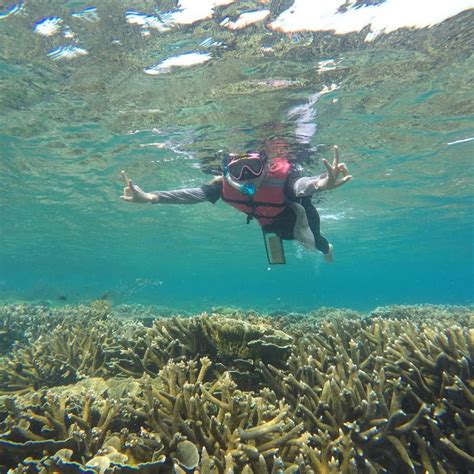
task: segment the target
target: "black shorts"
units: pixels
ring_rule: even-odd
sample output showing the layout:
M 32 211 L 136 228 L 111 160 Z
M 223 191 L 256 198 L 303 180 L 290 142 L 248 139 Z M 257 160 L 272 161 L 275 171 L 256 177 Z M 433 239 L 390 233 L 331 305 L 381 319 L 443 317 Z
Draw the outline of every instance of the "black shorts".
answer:
M 320 217 L 318 212 L 311 201 L 311 197 L 305 197 L 294 201 L 296 202 L 304 207 L 308 221 L 309 226 L 314 236 L 316 248 L 324 253 L 329 253 L 329 242 L 320 234 Z M 274 232 L 284 240 L 294 240 L 294 229 L 296 221 L 296 215 L 293 209 L 288 206 L 277 217 L 272 223 L 263 227 L 264 232 Z
M 285 240 L 294 240 L 294 228 L 296 221 L 296 215 L 291 207 L 286 207 L 274 220 L 271 224 L 264 226 L 263 227 L 264 232 L 268 232 L 277 234 L 280 237 Z

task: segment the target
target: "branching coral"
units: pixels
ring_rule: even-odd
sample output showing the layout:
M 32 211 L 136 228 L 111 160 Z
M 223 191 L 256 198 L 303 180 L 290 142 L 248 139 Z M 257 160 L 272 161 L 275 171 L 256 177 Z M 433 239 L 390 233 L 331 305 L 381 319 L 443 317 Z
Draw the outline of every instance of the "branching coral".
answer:
M 15 344 L 27 342 L 28 340 L 33 341 L 41 335 L 51 330 L 66 317 L 63 311 L 60 312 L 52 310 L 46 306 L 38 305 L 14 304 L 0 306 L 0 354 L 4 354 L 10 350 Z
M 426 322 L 430 323 L 434 321 L 440 322 L 444 326 L 448 327 L 451 323 L 471 328 L 474 324 L 474 311 L 472 307 L 466 306 L 431 305 L 427 304 L 421 305 L 396 305 L 380 307 L 376 308 L 369 313 L 369 318 L 383 318 L 407 320 L 419 323 Z
M 3 435 L 0 444 L 1 458 L 9 465 L 14 465 L 26 457 L 26 452 L 35 459 L 36 466 L 73 469 L 78 463 L 103 472 L 112 467 L 118 472 L 126 466 L 137 468 L 141 472 L 150 462 L 169 473 L 172 467 L 176 472 L 189 471 L 200 464 L 202 471 L 207 464 L 208 472 L 241 471 L 269 472 L 274 464 L 288 465 L 297 463 L 300 449 L 308 440 L 309 434 L 303 432 L 303 423 L 294 424 L 288 405 L 239 391 L 227 372 L 204 384 L 206 372 L 210 370 L 211 361 L 203 357 L 198 364 L 193 361 L 167 364 L 156 379 L 145 375 L 132 392 L 115 402 L 107 397 L 108 387 L 101 396 L 94 396 L 84 384 L 65 391 L 62 396 L 52 390 L 29 396 L 6 399 L 7 416 L 2 424 Z
M 113 371 L 110 367 L 112 359 L 116 358 L 120 352 L 126 326 L 122 325 L 116 320 L 92 313 L 87 312 L 70 318 L 64 318 L 49 334 L 42 334 L 28 345 L 20 345 L 13 350 L 11 354 L 5 356 L 0 371 L 0 393 L 20 393 L 45 387 L 74 382 L 86 376 L 113 375 Z
M 241 319 L 226 318 L 216 315 L 202 315 L 191 318 L 156 319 L 151 328 L 144 330 L 142 334 L 137 333 L 138 339 L 134 346 L 122 351 L 120 358 L 114 365 L 126 375 L 140 377 L 144 372 L 153 377 L 171 359 L 175 361 L 203 356 L 212 357 L 216 369 L 220 367 L 221 371 L 230 370 L 245 383 L 249 385 L 249 379 L 256 379 L 259 375 L 255 370 L 257 361 L 262 360 L 276 364 L 283 364 L 291 351 L 292 337 L 281 331 L 272 328 L 270 324 L 260 319 L 258 324 L 251 324 Z
M 68 309 L 62 319 L 56 318 L 56 325 L 47 332 L 36 331 L 38 336 L 29 343 L 20 344 L 4 358 L 4 362 L 0 368 L 0 393 L 20 393 L 45 387 L 74 382 L 86 376 L 114 376 L 118 374 L 140 378 L 144 372 L 154 377 L 169 360 L 175 361 L 207 355 L 212 357 L 220 371 L 231 370 L 241 383 L 248 386 L 260 376 L 255 369 L 259 360 L 282 364 L 290 353 L 292 338 L 283 332 L 273 329 L 268 323 L 250 324 L 242 320 L 203 315 L 192 318 L 155 319 L 152 328 L 146 328 L 139 322 L 122 321 L 109 315 L 109 306 L 102 301 L 89 307 L 79 306 L 76 313 Z
M 272 464 L 274 454 L 282 447 L 303 442 L 307 438 L 301 435 L 303 424 L 296 425 L 290 418 L 288 407 L 281 404 L 277 407 L 263 398 L 239 391 L 227 372 L 204 384 L 205 374 L 211 366 L 209 358 L 201 358 L 199 370 L 195 362 L 182 363 L 170 363 L 161 371 L 157 380 L 147 377 L 142 381 L 143 391 L 140 396 L 133 397 L 128 409 L 132 414 L 142 420 L 147 429 L 158 434 L 160 439 L 171 451 L 181 440 L 186 439 L 205 450 L 202 455 L 221 473 L 225 467 L 240 470 L 247 464 L 254 465 Z
M 238 313 L 230 317 L 200 315 L 192 318 L 156 319 L 149 328 L 139 322 L 124 322 L 109 314 L 110 308 L 106 305 L 87 318 L 71 313 L 46 333 L 39 331 L 38 340 L 13 348 L 0 372 L 2 385 L 10 395 L 0 399 L 0 461 L 14 473 L 35 472 L 127 473 L 136 472 L 268 473 L 273 472 L 344 473 L 369 472 L 467 472 L 474 470 L 473 433 L 474 385 L 474 336 L 468 311 L 457 310 L 448 317 L 429 319 L 425 309 L 413 320 L 402 319 L 399 307 L 395 319 L 372 314 L 365 318 L 352 312 L 323 309 L 310 317 L 289 319 L 279 315 L 277 323 L 254 314 L 245 322 Z M 56 388 L 41 388 L 81 379 L 80 383 Z M 36 391 L 29 389 L 37 379 Z
M 394 320 L 376 318 L 370 321 L 340 321 L 322 324 L 318 333 L 300 338 L 296 352 L 288 359 L 289 372 L 270 367 L 261 367 L 268 382 L 278 395 L 286 398 L 298 410 L 307 430 L 312 433 L 322 462 L 321 469 L 330 469 L 330 463 L 338 470 L 344 468 L 384 470 L 425 470 L 432 473 L 432 466 L 441 466 L 450 472 L 459 472 L 472 462 L 472 435 L 467 428 L 473 421 L 472 374 L 474 349 L 472 331 L 458 327 L 446 328 L 439 322 L 437 326 Z

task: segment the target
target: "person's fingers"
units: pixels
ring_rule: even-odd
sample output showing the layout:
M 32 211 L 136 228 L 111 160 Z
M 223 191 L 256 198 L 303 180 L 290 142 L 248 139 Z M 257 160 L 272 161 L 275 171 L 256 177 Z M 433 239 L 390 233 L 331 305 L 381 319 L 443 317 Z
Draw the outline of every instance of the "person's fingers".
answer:
M 121 198 L 121 199 L 125 201 L 133 201 L 133 198 L 129 196 L 123 195 L 119 197 Z
M 333 167 L 337 169 L 339 162 L 339 157 L 338 146 L 336 145 L 335 144 L 333 148 L 334 152 L 334 156 Z
M 130 180 L 129 179 L 127 175 L 123 169 L 121 172 L 121 175 L 125 183 L 126 184 L 128 185 Z
M 340 163 L 338 166 L 338 171 L 343 173 L 344 177 L 345 176 L 349 175 L 349 172 L 346 165 L 344 163 Z
M 339 178 L 333 182 L 332 188 L 336 188 L 344 184 L 350 180 L 352 179 L 352 175 L 348 175 L 341 178 Z
M 129 180 L 128 178 L 128 188 L 130 192 L 131 190 L 131 193 L 135 195 L 136 193 L 137 195 L 137 192 L 135 188 L 135 186 L 130 178 Z
M 333 176 L 334 172 L 334 170 L 333 168 L 326 159 L 322 159 L 323 163 L 327 169 L 329 175 L 332 176 Z

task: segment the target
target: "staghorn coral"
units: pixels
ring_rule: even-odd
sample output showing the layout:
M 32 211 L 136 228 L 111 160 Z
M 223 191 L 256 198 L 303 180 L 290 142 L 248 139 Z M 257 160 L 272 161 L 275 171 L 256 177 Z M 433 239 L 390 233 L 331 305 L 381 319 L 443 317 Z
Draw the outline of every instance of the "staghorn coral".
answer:
M 4 357 L 0 372 L 0 394 L 30 391 L 45 387 L 74 382 L 79 379 L 88 376 L 104 375 L 113 372 L 108 365 L 108 361 L 119 355 L 120 348 L 120 341 L 124 338 L 125 328 L 117 321 L 105 316 L 92 313 L 80 314 L 76 317 L 70 318 L 64 318 L 49 334 L 41 334 L 34 342 L 17 346 L 10 354 Z
M 6 354 L 16 344 L 34 340 L 41 335 L 52 329 L 61 321 L 65 318 L 64 311 L 56 311 L 44 305 L 16 304 L 8 304 L 0 306 L 0 354 Z
M 147 328 L 139 321 L 124 321 L 110 315 L 110 307 L 107 302 L 100 301 L 90 306 L 79 306 L 75 312 L 67 308 L 62 318 L 54 318 L 56 326 L 47 325 L 48 331 L 36 330 L 36 338 L 28 343 L 18 344 L 4 359 L 0 371 L 0 393 L 20 393 L 45 387 L 74 382 L 86 376 L 114 376 L 120 374 L 140 378 L 144 372 L 154 376 L 168 361 L 209 355 L 217 362 L 216 369 L 223 371 L 231 368 L 242 384 L 249 386 L 260 376 L 255 363 L 262 359 L 278 365 L 282 363 L 290 353 L 292 338 L 283 332 L 274 329 L 261 319 L 258 324 L 251 324 L 243 320 L 203 315 L 191 318 L 155 319 L 151 328 Z
M 7 415 L 1 426 L 3 433 L 0 442 L 0 458 L 9 466 L 20 466 L 18 472 L 29 466 L 47 469 L 69 469 L 74 472 L 90 468 L 103 472 L 113 468 L 114 472 L 145 472 L 153 465 L 156 472 L 186 472 L 198 466 L 204 472 L 221 472 L 225 469 L 229 472 L 270 472 L 273 465 L 288 465 L 303 461 L 298 458 L 298 448 L 307 442 L 308 434 L 303 432 L 303 423 L 293 423 L 288 405 L 239 391 L 228 374 L 223 374 L 207 383 L 202 382 L 212 363 L 204 357 L 199 363 L 192 361 L 176 363 L 170 362 L 155 379 L 148 376 L 128 387 L 121 386 L 121 397 L 117 401 L 107 397 L 116 390 L 119 381 L 96 379 L 61 390 L 52 389 L 31 395 L 5 399 L 5 408 Z M 284 452 L 285 459 L 281 458 L 280 451 Z M 32 457 L 25 462 L 26 454 Z
M 309 331 L 313 332 L 319 328 L 320 324 L 326 321 L 345 320 L 359 320 L 365 318 L 362 313 L 350 309 L 326 307 L 321 307 L 316 310 L 311 311 L 307 313 L 283 312 L 277 312 L 271 313 L 272 322 L 284 331 L 288 331 L 294 335 L 302 335 Z
M 447 326 L 451 323 L 471 328 L 474 324 L 474 311 L 472 307 L 466 306 L 433 305 L 424 304 L 422 305 L 395 305 L 376 308 L 369 313 L 368 318 L 376 318 L 405 319 L 412 322 L 435 321 L 440 321 L 443 325 Z
M 176 361 L 203 356 L 210 356 L 215 362 L 215 368 L 221 371 L 231 370 L 234 376 L 239 378 L 241 383 L 249 386 L 259 378 L 257 363 L 261 360 L 279 365 L 283 364 L 291 351 L 292 337 L 282 331 L 272 328 L 268 321 L 261 318 L 252 324 L 244 320 L 213 315 L 209 316 L 205 313 L 197 317 L 185 318 L 155 319 L 152 327 L 136 333 L 134 346 L 122 351 L 121 357 L 114 362 L 116 368 L 129 376 L 139 377 L 144 373 L 154 376 L 171 359 Z
M 411 320 L 402 319 L 397 309 L 395 320 L 381 308 L 367 317 L 345 310 L 324 309 L 302 318 L 279 316 L 277 323 L 258 314 L 232 314 L 231 318 L 217 315 L 155 320 L 149 328 L 138 322 L 124 323 L 109 314 L 97 318 L 96 326 L 110 333 L 96 344 L 108 348 L 100 377 L 83 379 L 79 384 L 4 397 L 0 409 L 0 463 L 16 472 L 216 472 L 315 472 L 335 473 L 368 472 L 468 472 L 473 469 L 473 376 L 474 336 L 469 320 L 469 310 L 434 308 L 438 316 L 431 321 L 426 308 Z M 283 356 L 265 353 L 263 342 L 284 348 Z M 85 322 L 76 315 L 68 316 L 68 327 L 73 332 L 74 321 Z M 242 383 L 240 375 L 244 372 L 258 374 Z
M 9 304 L 0 306 L 0 354 L 5 352 L 16 344 L 34 341 L 40 337 L 48 334 L 58 326 L 62 322 L 79 317 L 86 319 L 105 318 L 111 314 L 112 306 L 109 301 L 97 300 L 88 305 L 53 307 L 46 305 L 20 304 Z
M 171 451 L 184 439 L 200 447 L 202 462 L 206 461 L 217 472 L 236 469 L 238 473 L 247 465 L 248 469 L 272 465 L 274 454 L 282 447 L 305 442 L 308 436 L 302 434 L 303 423 L 296 425 L 291 419 L 288 407 L 283 404 L 274 404 L 263 398 L 239 391 L 228 373 L 220 374 L 217 379 L 204 383 L 206 373 L 212 364 L 208 358 L 201 358 L 199 371 L 195 361 L 168 364 L 160 373 L 156 380 L 146 376 L 142 381 L 143 393 L 133 398 L 128 410 L 143 421 L 147 431 L 157 433 L 161 441 Z M 293 459 L 293 455 L 289 455 L 289 461 Z
M 376 318 L 365 321 L 347 321 L 339 320 L 323 323 L 317 333 L 299 339 L 296 352 L 288 359 L 289 371 L 283 371 L 270 366 L 261 368 L 268 382 L 278 396 L 284 397 L 298 410 L 297 417 L 303 419 L 307 430 L 311 432 L 317 454 L 306 453 L 313 458 L 312 466 L 315 471 L 348 472 L 362 469 L 377 472 L 385 469 L 403 472 L 422 470 L 435 473 L 433 465 L 450 472 L 461 472 L 466 466 L 473 467 L 472 436 L 467 426 L 472 426 L 473 416 L 472 378 L 474 347 L 472 330 L 459 327 L 446 328 L 441 322 L 434 326 L 406 321 Z
M 127 380 L 115 379 L 104 380 L 99 377 L 82 381 L 75 385 L 44 390 L 21 396 L 3 398 L 2 420 L 1 425 L 2 433 L 0 441 L 0 459 L 21 457 L 25 451 L 31 454 L 54 453 L 59 449 L 68 448 L 72 449 L 76 456 L 80 453 L 82 457 L 91 456 L 102 447 L 108 437 L 111 427 L 119 426 L 124 423 L 120 410 L 119 400 L 126 394 L 130 395 L 138 391 L 136 383 Z

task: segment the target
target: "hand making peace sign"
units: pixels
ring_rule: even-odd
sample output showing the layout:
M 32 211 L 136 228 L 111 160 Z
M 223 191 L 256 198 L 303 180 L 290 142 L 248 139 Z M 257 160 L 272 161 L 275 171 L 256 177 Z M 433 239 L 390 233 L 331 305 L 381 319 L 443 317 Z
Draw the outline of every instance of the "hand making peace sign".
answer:
M 155 193 L 148 193 L 144 191 L 137 185 L 133 184 L 132 180 L 128 178 L 124 170 L 122 170 L 121 173 L 123 179 L 126 185 L 123 190 L 123 194 L 121 197 L 122 200 L 130 202 L 141 203 L 147 203 L 159 200 L 158 197 Z
M 351 174 L 350 176 L 348 169 L 344 163 L 339 163 L 339 155 L 338 148 L 335 144 L 334 149 L 334 157 L 332 165 L 325 159 L 322 160 L 327 169 L 327 176 L 319 180 L 317 184 L 318 189 L 322 190 L 326 190 L 333 189 L 342 185 L 346 183 L 353 178 Z

